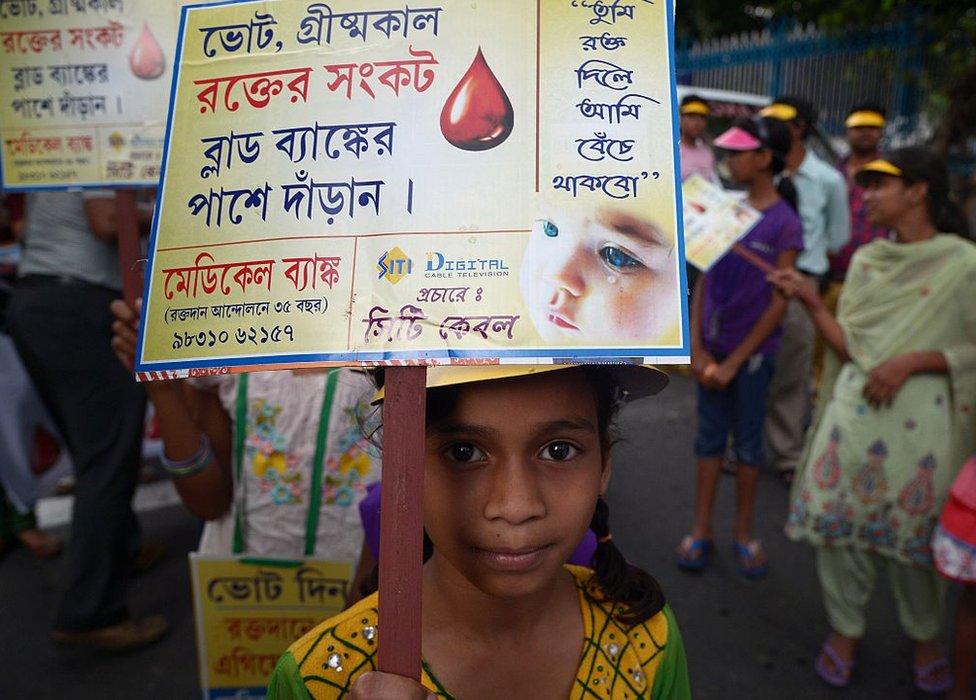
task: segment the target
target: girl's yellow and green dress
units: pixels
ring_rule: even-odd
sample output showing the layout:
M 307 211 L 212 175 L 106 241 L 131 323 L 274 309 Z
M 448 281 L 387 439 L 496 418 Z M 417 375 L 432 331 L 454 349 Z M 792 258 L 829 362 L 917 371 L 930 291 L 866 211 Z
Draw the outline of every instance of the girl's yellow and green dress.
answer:
M 590 569 L 566 565 L 577 584 L 584 625 L 584 642 L 576 679 L 570 698 L 662 698 L 682 700 L 691 698 L 684 648 L 673 614 L 668 606 L 645 622 L 626 628 L 614 620 L 615 605 L 606 600 Z M 341 614 L 321 624 L 292 645 L 282 657 L 270 681 L 268 700 L 306 700 L 310 698 L 344 698 L 359 676 L 376 669 L 376 653 L 379 634 L 377 627 L 377 594 L 373 594 Z M 449 700 L 453 697 L 437 678 L 435 670 L 423 663 L 422 684 L 438 697 Z

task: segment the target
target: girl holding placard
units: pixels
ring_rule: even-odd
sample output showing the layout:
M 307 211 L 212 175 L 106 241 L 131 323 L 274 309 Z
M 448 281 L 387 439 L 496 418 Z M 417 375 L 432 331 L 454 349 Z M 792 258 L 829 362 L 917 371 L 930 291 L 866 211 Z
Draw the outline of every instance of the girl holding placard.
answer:
M 662 372 L 636 366 L 599 367 L 513 366 L 505 367 L 433 367 L 428 370 L 427 392 L 424 524 L 432 546 L 423 570 L 423 682 L 374 672 L 382 631 L 377 628 L 378 600 L 375 594 L 301 638 L 282 658 L 269 686 L 269 698 L 404 697 L 644 697 L 691 698 L 683 647 L 674 617 L 655 579 L 627 563 L 612 541 L 604 495 L 609 482 L 613 416 L 621 402 L 657 393 L 667 381 Z M 564 564 L 589 526 L 598 538 L 593 570 Z

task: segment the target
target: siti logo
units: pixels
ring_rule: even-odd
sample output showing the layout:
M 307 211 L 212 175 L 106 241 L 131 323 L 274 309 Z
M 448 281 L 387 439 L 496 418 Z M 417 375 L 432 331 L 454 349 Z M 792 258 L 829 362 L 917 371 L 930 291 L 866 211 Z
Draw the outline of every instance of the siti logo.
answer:
M 385 279 L 392 284 L 396 284 L 404 278 L 412 273 L 413 269 L 413 261 L 398 246 L 380 255 L 377 263 L 378 279 Z

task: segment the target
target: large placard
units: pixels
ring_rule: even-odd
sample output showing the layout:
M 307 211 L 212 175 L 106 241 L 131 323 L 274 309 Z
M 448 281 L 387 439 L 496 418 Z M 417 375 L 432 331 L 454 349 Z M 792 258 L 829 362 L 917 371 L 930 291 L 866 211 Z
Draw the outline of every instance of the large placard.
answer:
M 167 99 L 171 80 L 181 2 L 177 0 L 0 0 L 0 142 L 0 185 L 4 190 L 21 191 L 83 187 L 154 186 L 158 185 L 164 140 Z
M 340 362 L 543 362 L 605 359 L 641 362 L 686 362 L 689 352 L 675 129 L 671 2 L 643 0 L 435 0 L 407 4 L 372 0 L 306 2 L 240 1 L 183 9 L 160 199 L 154 224 L 137 370 L 144 375 L 214 368 Z

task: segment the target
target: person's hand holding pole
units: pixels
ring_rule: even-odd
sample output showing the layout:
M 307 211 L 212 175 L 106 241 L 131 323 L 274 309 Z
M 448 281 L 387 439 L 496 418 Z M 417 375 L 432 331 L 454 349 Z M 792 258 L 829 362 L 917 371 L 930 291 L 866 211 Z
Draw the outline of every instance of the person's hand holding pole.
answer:
M 115 319 L 112 325 L 113 336 L 111 342 L 111 346 L 117 357 L 124 367 L 130 371 L 134 371 L 134 361 L 137 350 L 140 319 L 142 307 L 142 298 L 135 298 L 134 306 L 130 306 L 125 300 L 116 300 L 111 303 L 110 308 Z M 178 386 L 182 380 L 157 380 L 144 385 L 152 398 L 154 390 Z
M 134 310 L 125 300 L 116 300 L 112 302 L 110 307 L 115 319 L 112 325 L 113 336 L 111 342 L 111 347 L 122 364 L 130 371 L 134 371 L 134 358 L 137 350 L 139 322 L 142 304 L 142 298 L 136 298 Z
M 437 697 L 415 680 L 394 674 L 379 672 L 370 672 L 360 677 L 353 686 L 350 696 L 353 700 L 432 700 Z

